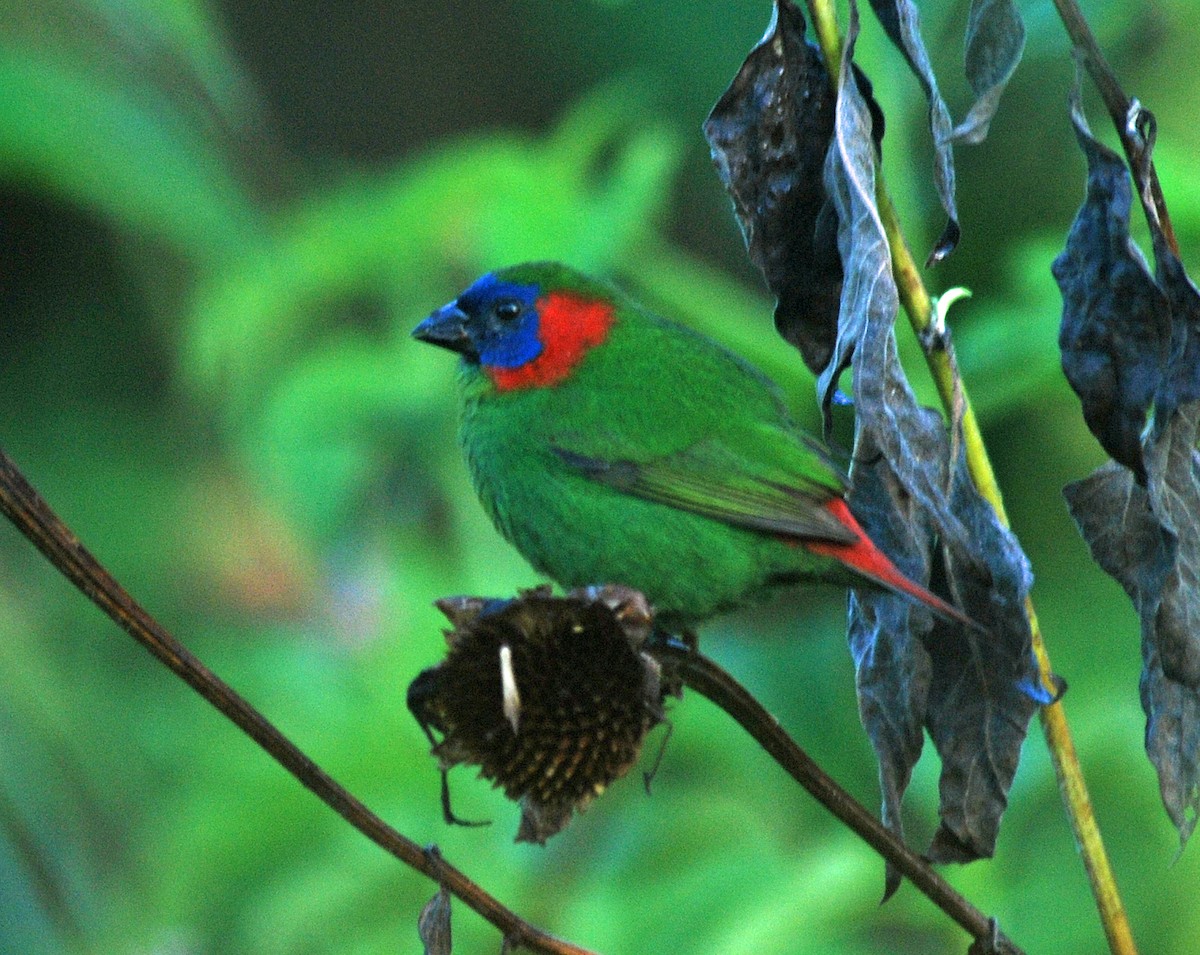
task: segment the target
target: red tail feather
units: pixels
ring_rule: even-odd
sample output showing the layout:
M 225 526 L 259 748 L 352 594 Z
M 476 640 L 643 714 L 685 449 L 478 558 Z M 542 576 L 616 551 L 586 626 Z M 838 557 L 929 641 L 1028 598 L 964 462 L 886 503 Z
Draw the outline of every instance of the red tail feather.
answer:
M 821 555 L 832 557 L 864 577 L 900 594 L 908 596 L 926 606 L 942 617 L 965 625 L 978 631 L 983 628 L 960 610 L 906 577 L 869 538 L 842 498 L 834 498 L 826 506 L 839 522 L 855 534 L 858 540 L 849 544 L 807 540 L 802 543 L 808 550 Z

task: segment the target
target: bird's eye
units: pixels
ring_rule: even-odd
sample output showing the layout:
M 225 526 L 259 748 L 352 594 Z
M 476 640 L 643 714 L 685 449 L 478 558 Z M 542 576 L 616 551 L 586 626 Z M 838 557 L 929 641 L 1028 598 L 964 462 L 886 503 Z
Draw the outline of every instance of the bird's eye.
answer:
M 518 317 L 521 311 L 520 303 L 512 300 L 505 300 L 498 303 L 495 307 L 494 312 L 496 317 L 504 321 L 510 321 Z

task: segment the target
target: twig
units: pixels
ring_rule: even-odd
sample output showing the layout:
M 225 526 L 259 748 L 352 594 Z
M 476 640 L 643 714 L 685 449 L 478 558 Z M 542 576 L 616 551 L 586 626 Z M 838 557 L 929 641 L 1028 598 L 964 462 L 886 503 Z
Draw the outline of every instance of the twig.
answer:
M 373 842 L 409 866 L 442 885 L 501 931 L 506 940 L 549 955 L 592 955 L 587 950 L 557 938 L 528 923 L 502 905 L 457 868 L 400 834 L 341 786 L 244 699 L 218 677 L 148 614 L 86 549 L 43 500 L 4 451 L 0 449 L 0 510 L 51 562 L 68 579 L 113 620 L 252 739 L 320 799 Z
M 1105 850 L 1062 703 L 1057 701 L 1040 709 L 1040 718 L 1065 808 L 1084 862 L 1101 921 L 1113 955 L 1136 955 L 1136 948 L 1108 856 Z M 946 412 L 961 422 L 968 470 L 979 492 L 990 503 L 1003 526 L 1009 526 L 1002 495 L 965 385 L 957 373 L 949 343 L 943 340 L 943 347 L 922 349 Z M 877 172 L 876 202 L 890 246 L 894 274 L 900 298 L 918 340 L 923 340 L 933 322 L 930 298 L 903 234 L 881 170 Z M 827 63 L 837 63 L 841 45 L 826 46 L 826 37 L 837 32 L 832 0 L 806 0 Z M 1053 672 L 1031 599 L 1026 600 L 1026 610 L 1031 629 L 1033 649 L 1046 681 Z M 1092 39 L 1087 61 L 1091 70 L 1110 73 Z M 1054 0 L 1061 13 L 1065 6 L 1074 9 L 1076 26 L 1087 27 L 1073 0 Z M 1120 124 L 1123 128 L 1129 103 L 1123 92 Z M 1172 236 L 1164 208 L 1162 212 L 1165 234 Z M 1047 691 L 1058 692 L 1047 682 Z
M 761 703 L 732 676 L 710 659 L 679 642 L 659 641 L 651 649 L 655 656 L 674 668 L 682 682 L 717 705 L 735 719 L 777 762 L 819 802 L 890 863 L 920 891 L 975 939 L 995 943 L 988 951 L 1001 955 L 1021 955 L 1022 950 L 996 930 L 995 921 L 987 917 L 958 892 L 917 853 L 891 832 L 868 810 L 829 776 L 786 732 Z
M 1139 136 L 1130 127 L 1130 117 L 1135 105 L 1124 91 L 1103 54 L 1094 34 L 1075 0 L 1052 0 L 1070 38 L 1077 55 L 1081 57 L 1100 94 L 1114 126 L 1132 170 L 1138 170 L 1143 164 L 1140 158 L 1144 148 Z M 1168 246 L 1174 254 L 1179 255 L 1179 247 L 1152 159 L 1146 166 L 1147 185 L 1156 216 Z

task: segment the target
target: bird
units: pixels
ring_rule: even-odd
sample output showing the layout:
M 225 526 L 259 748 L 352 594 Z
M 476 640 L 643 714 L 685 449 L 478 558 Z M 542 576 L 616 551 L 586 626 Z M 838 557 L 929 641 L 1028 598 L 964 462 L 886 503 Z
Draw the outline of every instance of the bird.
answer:
M 459 440 L 477 496 L 497 529 L 535 569 L 566 588 L 618 583 L 641 591 L 653 605 L 659 625 L 688 632 L 711 617 L 763 602 L 783 587 L 810 582 L 886 588 L 928 608 L 941 618 L 975 628 L 971 617 L 903 574 L 869 537 L 847 504 L 848 481 L 824 446 L 793 423 L 778 386 L 744 359 L 694 329 L 653 314 L 614 287 L 557 262 L 534 262 L 489 272 L 414 328 L 413 338 L 458 353 Z

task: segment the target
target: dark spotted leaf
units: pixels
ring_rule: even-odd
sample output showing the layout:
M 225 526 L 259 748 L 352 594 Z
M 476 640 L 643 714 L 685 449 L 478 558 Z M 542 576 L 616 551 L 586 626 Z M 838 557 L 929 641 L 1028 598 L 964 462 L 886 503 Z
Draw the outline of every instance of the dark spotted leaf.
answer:
M 418 934 L 424 946 L 424 955 L 451 955 L 452 949 L 451 916 L 451 897 L 445 886 L 440 886 L 437 892 L 423 908 L 418 919 Z
M 781 335 L 799 349 L 808 367 L 817 374 L 828 365 L 835 338 L 842 273 L 837 248 L 837 223 L 820 179 L 833 128 L 834 95 L 820 49 L 805 39 L 806 25 L 802 12 L 788 0 L 777 0 L 766 36 L 751 52 L 703 126 L 716 169 L 731 197 L 751 261 L 760 269 L 777 300 L 775 323 Z M 882 137 L 883 115 L 873 106 L 876 143 Z
M 1064 251 L 1055 259 L 1051 269 L 1063 295 L 1063 313 L 1059 338 L 1064 374 L 1080 398 L 1085 422 L 1111 457 L 1145 480 L 1140 442 L 1147 414 L 1161 383 L 1171 342 L 1170 309 L 1165 292 L 1159 287 L 1129 233 L 1131 190 L 1125 161 L 1093 137 L 1082 113 L 1077 80 L 1071 96 L 1071 119 L 1088 164 L 1087 195 L 1070 230 Z
M 954 126 L 949 110 L 940 92 L 920 31 L 920 17 L 913 0 L 870 0 L 871 6 L 888 36 L 903 54 L 924 90 L 928 104 L 928 116 L 935 153 L 934 164 L 934 184 L 949 221 L 929 254 L 927 265 L 940 261 L 952 252 L 961 237 L 955 196 L 956 182 L 952 145 Z
M 927 611 L 891 594 L 864 590 L 852 599 L 850 642 L 855 659 L 862 720 L 880 759 L 884 822 L 900 831 L 900 801 L 921 748 L 921 727 L 928 729 L 942 758 L 941 827 L 931 852 L 939 859 L 970 859 L 991 854 L 1028 723 L 1035 709 L 1040 678 L 1030 650 L 1030 633 L 1023 606 L 1031 578 L 1021 550 L 974 488 L 960 456 L 951 470 L 949 443 L 941 416 L 918 405 L 899 363 L 893 329 L 898 303 L 888 248 L 874 203 L 875 154 L 870 145 L 868 115 L 850 70 L 840 72 L 835 144 L 826 167 L 826 185 L 839 216 L 839 242 L 845 277 L 836 354 L 822 378 L 823 395 L 836 387 L 837 354 L 853 354 L 857 420 L 850 504 L 870 534 L 906 574 L 919 581 L 928 580 L 935 557 L 940 557 L 957 603 L 988 632 L 933 623 Z M 856 35 L 857 17 L 852 6 L 848 55 Z M 889 873 L 889 892 L 897 883 Z
M 1071 230 L 1066 251 L 1054 263 L 1064 296 L 1063 365 L 1083 403 L 1085 419 L 1114 460 L 1064 490 L 1071 514 L 1098 564 L 1124 587 L 1139 614 L 1142 645 L 1141 699 L 1147 719 L 1146 749 L 1158 773 L 1164 806 L 1185 843 L 1200 816 L 1200 459 L 1195 450 L 1200 408 L 1200 294 L 1166 241 L 1152 204 L 1145 199 L 1156 265 L 1153 279 L 1128 237 L 1129 190 L 1124 162 L 1093 139 L 1082 116 L 1077 81 L 1071 100 L 1072 121 L 1089 163 L 1088 197 Z M 1137 127 L 1149 131 L 1135 160 L 1135 173 L 1143 198 L 1153 136 L 1153 119 L 1143 112 Z

